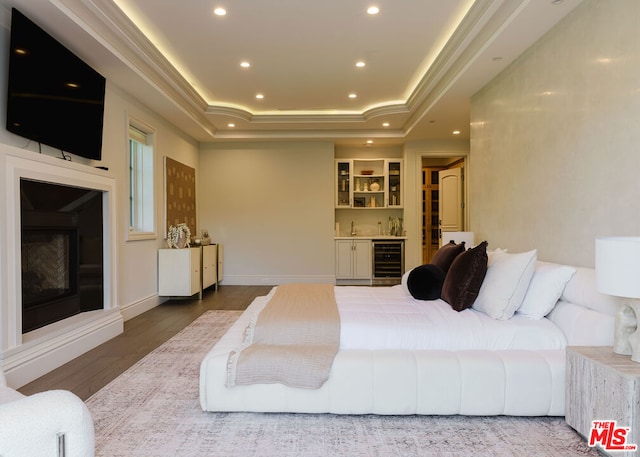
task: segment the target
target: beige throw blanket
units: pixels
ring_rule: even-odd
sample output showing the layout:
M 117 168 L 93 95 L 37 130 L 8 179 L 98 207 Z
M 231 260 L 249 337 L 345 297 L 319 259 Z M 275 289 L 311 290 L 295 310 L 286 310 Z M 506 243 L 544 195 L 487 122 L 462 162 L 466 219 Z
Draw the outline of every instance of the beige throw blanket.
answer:
M 334 293 L 334 286 L 329 284 L 289 284 L 278 286 L 272 298 L 259 315 L 255 324 L 247 329 L 247 339 L 243 348 L 230 354 L 229 359 L 228 386 L 263 383 L 281 383 L 290 387 L 313 389 L 320 388 L 328 378 L 333 360 L 339 348 L 340 332 L 340 320 Z

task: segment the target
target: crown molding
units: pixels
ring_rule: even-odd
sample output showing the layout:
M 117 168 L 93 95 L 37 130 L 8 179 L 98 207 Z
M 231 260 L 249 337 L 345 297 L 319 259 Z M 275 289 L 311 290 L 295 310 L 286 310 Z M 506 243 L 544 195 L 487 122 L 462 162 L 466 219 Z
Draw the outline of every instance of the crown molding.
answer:
M 207 103 L 193 87 L 135 25 L 112 0 L 65 0 L 69 3 L 74 3 L 73 10 L 62 4 L 60 0 L 51 0 L 58 8 L 98 42 L 142 81 L 150 86 L 173 105 L 176 110 L 187 116 L 207 134 L 213 136 L 216 130 L 204 114 Z M 123 86 L 122 88 L 136 96 L 131 87 Z
M 411 108 L 411 115 L 403 126 L 408 135 L 424 116 L 459 79 L 497 38 L 507 25 L 511 23 L 522 11 L 531 0 L 516 0 L 512 1 L 494 0 L 477 0 L 474 4 L 423 79 L 416 90 L 409 98 L 408 103 Z
M 215 139 L 227 141 L 238 140 L 263 140 L 267 141 L 286 140 L 307 140 L 311 141 L 324 140 L 330 141 L 355 139 L 360 140 L 364 138 L 375 139 L 405 139 L 405 132 L 401 130 L 385 130 L 384 132 L 375 130 L 315 130 L 262 130 L 258 131 L 246 130 L 220 130 L 216 132 Z
M 410 113 L 406 104 L 394 102 L 387 105 L 376 106 L 361 113 L 348 113 L 331 110 L 323 111 L 301 112 L 288 111 L 275 113 L 270 112 L 260 113 L 252 113 L 245 109 L 228 106 L 216 105 L 212 105 L 208 106 L 205 112 L 207 115 L 218 116 L 227 116 L 236 118 L 250 123 L 259 124 L 264 124 L 268 123 L 277 124 L 316 123 L 346 123 L 365 122 L 377 117 Z

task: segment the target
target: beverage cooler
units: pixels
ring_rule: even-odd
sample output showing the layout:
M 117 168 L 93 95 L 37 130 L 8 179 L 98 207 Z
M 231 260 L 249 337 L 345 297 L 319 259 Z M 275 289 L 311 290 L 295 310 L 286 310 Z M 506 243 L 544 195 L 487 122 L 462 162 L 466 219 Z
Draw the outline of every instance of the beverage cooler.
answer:
M 404 270 L 404 240 L 375 240 L 372 242 L 373 256 L 373 274 L 372 285 L 391 285 L 400 284 Z

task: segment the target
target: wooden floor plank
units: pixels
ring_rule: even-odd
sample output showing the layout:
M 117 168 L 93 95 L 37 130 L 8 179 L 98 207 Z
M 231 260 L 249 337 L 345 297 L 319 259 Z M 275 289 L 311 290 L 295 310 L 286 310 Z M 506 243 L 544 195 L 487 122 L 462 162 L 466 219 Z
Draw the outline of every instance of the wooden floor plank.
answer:
M 122 334 L 19 389 L 24 394 L 29 395 L 46 390 L 57 389 L 69 390 L 85 400 L 157 347 L 179 332 L 207 310 L 245 310 L 255 297 L 267 294 L 272 286 L 220 286 L 216 292 L 211 288 L 204 293 L 202 300 L 193 299 L 171 300 L 125 322 Z

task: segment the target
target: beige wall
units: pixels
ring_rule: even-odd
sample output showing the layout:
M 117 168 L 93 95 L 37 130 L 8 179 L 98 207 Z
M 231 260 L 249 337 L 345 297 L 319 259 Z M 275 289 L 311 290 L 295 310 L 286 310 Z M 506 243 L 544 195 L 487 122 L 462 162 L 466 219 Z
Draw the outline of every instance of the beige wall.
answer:
M 119 303 L 125 314 L 125 318 L 129 318 L 158 304 L 162 300 L 157 296 L 158 288 L 158 249 L 166 247 L 164 228 L 165 224 L 163 169 L 164 165 L 163 157 L 167 156 L 196 169 L 196 181 L 197 179 L 199 145 L 192 139 L 179 131 L 166 121 L 135 102 L 130 95 L 116 88 L 108 86 L 105 108 L 103 151 L 102 165 L 107 166 L 117 182 L 118 265 Z M 156 238 L 148 240 L 127 241 L 129 197 L 128 182 L 128 115 L 156 130 L 155 153 L 155 217 L 157 234 Z
M 637 181 L 640 170 L 640 32 L 638 25 L 640 2 L 633 0 L 587 0 L 493 81 L 473 97 L 471 118 L 472 132 L 470 161 L 471 225 L 479 238 L 488 240 L 490 248 L 507 248 L 513 252 L 537 248 L 542 259 L 584 266 L 594 266 L 594 237 L 601 235 L 640 235 L 640 186 Z
M 199 178 L 197 184 L 199 225 L 208 229 L 213 241 L 224 245 L 224 284 L 280 284 L 286 282 L 334 282 L 333 172 L 334 162 L 334 147 L 332 143 L 324 142 L 306 143 L 292 142 L 288 143 L 218 143 L 201 145 L 199 161 Z

